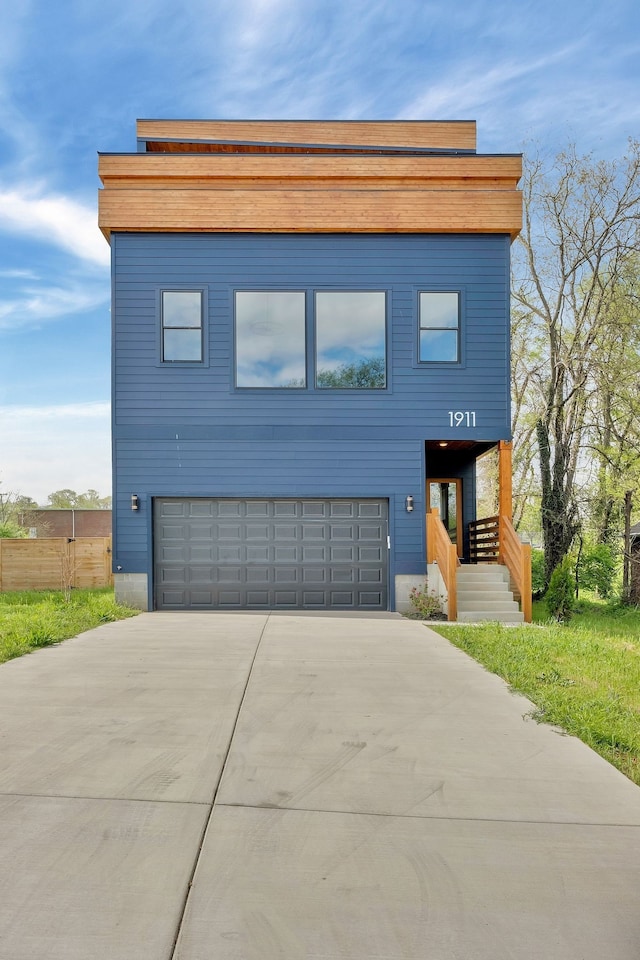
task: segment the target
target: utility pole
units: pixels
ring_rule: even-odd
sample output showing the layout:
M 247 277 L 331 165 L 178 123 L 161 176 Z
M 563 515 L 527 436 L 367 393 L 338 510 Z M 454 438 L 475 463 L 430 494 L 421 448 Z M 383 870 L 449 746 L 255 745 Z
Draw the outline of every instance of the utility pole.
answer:
M 626 491 L 625 495 L 624 518 L 624 540 L 623 563 L 623 575 L 622 598 L 623 603 L 627 604 L 631 602 L 631 586 L 630 579 L 631 557 L 631 537 L 630 533 L 631 525 L 632 495 L 632 491 Z

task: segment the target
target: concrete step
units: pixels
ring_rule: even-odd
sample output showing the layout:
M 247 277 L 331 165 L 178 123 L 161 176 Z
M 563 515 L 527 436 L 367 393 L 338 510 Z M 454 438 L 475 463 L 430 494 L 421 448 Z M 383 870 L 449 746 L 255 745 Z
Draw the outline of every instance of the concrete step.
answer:
M 467 600 L 513 600 L 513 595 L 505 583 L 503 589 L 493 585 L 485 588 L 479 587 L 463 587 L 458 583 L 458 597 Z
M 478 574 L 458 573 L 457 577 L 458 583 L 506 583 L 508 582 L 507 578 L 501 574 L 482 573 Z
M 486 600 L 473 599 L 467 600 L 458 596 L 457 606 L 459 611 L 477 610 L 478 612 L 485 611 L 493 611 L 497 613 L 509 613 L 513 611 L 518 611 L 519 607 L 515 600 L 505 597 L 495 600 Z
M 525 620 L 510 589 L 509 573 L 505 565 L 484 563 L 464 565 L 457 570 L 457 618 L 459 622 L 495 621 L 505 623 L 519 623 Z
M 509 576 L 507 568 L 501 565 L 489 565 L 481 567 L 469 565 L 459 567 L 457 571 L 457 579 L 460 581 L 471 582 L 508 581 Z
M 524 623 L 524 616 L 522 612 L 518 611 L 502 616 L 497 616 L 490 611 L 459 611 L 457 617 L 457 622 L 468 623 L 490 621 L 508 624 Z

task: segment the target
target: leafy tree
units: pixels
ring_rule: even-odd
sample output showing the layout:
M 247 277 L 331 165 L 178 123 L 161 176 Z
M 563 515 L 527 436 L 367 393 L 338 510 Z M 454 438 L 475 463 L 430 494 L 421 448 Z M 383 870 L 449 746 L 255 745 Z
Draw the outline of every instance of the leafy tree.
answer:
M 39 509 L 39 506 L 33 498 L 23 495 L 16 495 L 14 498 L 14 504 L 16 511 L 21 512 L 27 510 L 35 510 Z
M 514 246 L 514 402 L 516 440 L 527 450 L 518 480 L 537 470 L 540 482 L 540 513 L 545 552 L 545 581 L 569 551 L 579 527 L 583 484 L 589 465 L 587 453 L 595 419 L 596 400 L 603 382 L 603 344 L 614 344 L 619 332 L 621 302 L 620 291 L 635 256 L 640 214 L 640 144 L 631 141 L 627 155 L 618 161 L 606 162 L 578 156 L 573 147 L 563 152 L 547 167 L 542 159 L 536 156 L 527 162 L 523 192 L 524 222 L 522 234 Z M 623 425 L 616 412 L 611 421 Z
M 317 376 L 317 383 L 318 387 L 337 388 L 385 388 L 385 357 L 376 357 L 348 364 L 343 364 L 333 370 L 319 370 Z
M 0 522 L 0 538 L 24 538 L 28 537 L 28 531 L 12 521 L 6 521 L 4 522 Z
M 640 333 L 640 257 L 631 257 L 613 292 L 610 306 L 611 318 L 598 349 L 597 388 L 591 394 L 590 453 L 593 457 L 596 477 L 588 505 L 590 526 L 597 542 L 617 547 L 622 533 L 624 490 L 640 487 Z
M 578 587 L 594 591 L 604 598 L 608 598 L 612 595 L 614 580 L 619 566 L 617 554 L 610 545 L 603 543 L 588 546 L 582 554 L 576 570 L 576 580 Z
M 0 492 L 0 525 L 5 531 L 0 536 L 7 537 L 17 537 L 28 536 L 27 532 L 21 530 L 21 516 L 24 509 L 30 509 L 33 504 L 37 509 L 37 504 L 31 498 L 11 492 Z
M 49 494 L 48 499 L 49 507 L 53 509 L 110 509 L 111 505 L 111 497 L 100 498 L 98 491 L 90 489 L 85 493 L 79 493 L 69 488 L 64 488 Z

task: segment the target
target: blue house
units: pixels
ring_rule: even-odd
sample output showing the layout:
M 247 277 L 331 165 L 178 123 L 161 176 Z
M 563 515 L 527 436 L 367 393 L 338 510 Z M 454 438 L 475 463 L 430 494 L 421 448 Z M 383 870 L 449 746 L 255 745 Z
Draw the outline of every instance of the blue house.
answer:
M 473 122 L 139 121 L 136 153 L 100 155 L 100 225 L 112 249 L 114 537 L 114 574 L 117 597 L 143 609 L 279 609 L 406 610 L 410 588 L 424 584 L 426 572 L 455 618 L 459 575 L 480 559 L 491 560 L 526 605 L 526 568 L 510 520 L 509 250 L 521 224 L 520 155 L 478 155 Z M 499 511 L 493 519 L 476 517 L 476 460 L 495 447 L 499 452 Z

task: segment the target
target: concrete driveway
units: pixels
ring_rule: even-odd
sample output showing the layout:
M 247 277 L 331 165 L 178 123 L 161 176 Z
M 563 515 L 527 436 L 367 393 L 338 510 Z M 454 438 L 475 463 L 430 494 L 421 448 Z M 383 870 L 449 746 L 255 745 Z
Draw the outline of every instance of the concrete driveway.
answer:
M 352 617 L 155 613 L 110 625 L 0 667 L 0 960 L 402 960 L 636 960 L 640 954 L 640 790 L 577 740 L 525 718 L 531 705 L 423 625 L 393 616 Z

